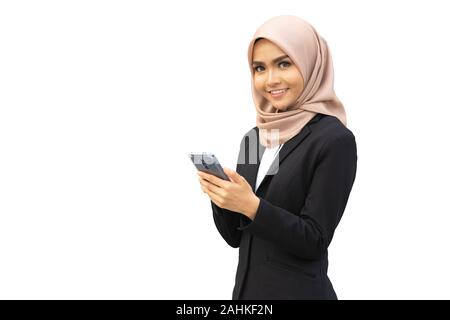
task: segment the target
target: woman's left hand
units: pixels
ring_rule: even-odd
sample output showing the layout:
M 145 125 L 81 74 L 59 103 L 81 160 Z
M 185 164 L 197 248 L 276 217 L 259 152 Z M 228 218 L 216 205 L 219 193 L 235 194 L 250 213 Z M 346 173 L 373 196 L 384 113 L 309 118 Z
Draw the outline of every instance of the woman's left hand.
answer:
M 236 172 L 226 167 L 224 167 L 225 174 L 229 177 L 231 181 L 227 181 L 205 172 L 197 171 L 202 188 L 203 191 L 208 194 L 212 202 L 221 208 L 236 212 L 239 212 L 245 215 L 252 220 L 254 219 L 260 200 L 254 193 L 251 187 L 244 177 L 243 177 Z

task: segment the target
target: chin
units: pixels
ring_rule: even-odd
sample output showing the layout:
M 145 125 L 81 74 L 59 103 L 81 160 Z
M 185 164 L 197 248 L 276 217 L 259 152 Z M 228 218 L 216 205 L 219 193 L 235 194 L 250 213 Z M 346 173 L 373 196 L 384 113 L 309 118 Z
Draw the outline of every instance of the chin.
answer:
M 289 106 L 285 104 L 280 105 L 276 105 L 272 104 L 272 106 L 280 112 L 286 111 L 286 108 L 287 110 Z

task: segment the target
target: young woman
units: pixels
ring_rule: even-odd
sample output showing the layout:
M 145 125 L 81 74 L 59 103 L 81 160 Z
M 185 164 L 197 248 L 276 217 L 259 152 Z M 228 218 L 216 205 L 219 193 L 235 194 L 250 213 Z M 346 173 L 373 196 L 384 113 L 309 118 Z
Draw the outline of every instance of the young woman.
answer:
M 256 126 L 245 134 L 241 144 L 236 171 L 223 168 L 232 181 L 226 181 L 202 172 L 198 172 L 202 190 L 210 197 L 215 223 L 219 232 L 229 245 L 240 250 L 233 299 L 338 299 L 327 274 L 328 264 L 327 249 L 344 211 L 356 175 L 357 153 L 354 135 L 346 126 L 345 108 L 334 93 L 332 58 L 326 42 L 309 23 L 297 17 L 286 15 L 270 19 L 257 29 L 248 47 L 248 59 L 252 77 L 252 92 L 256 110 Z

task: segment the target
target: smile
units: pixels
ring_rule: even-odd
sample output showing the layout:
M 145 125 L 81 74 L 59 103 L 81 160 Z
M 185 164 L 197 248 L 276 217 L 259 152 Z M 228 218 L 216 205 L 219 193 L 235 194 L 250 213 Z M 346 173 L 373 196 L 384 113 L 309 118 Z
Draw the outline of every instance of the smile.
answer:
M 285 88 L 287 89 L 275 90 L 270 91 L 271 96 L 275 98 L 278 98 L 284 95 L 288 89 L 289 88 Z

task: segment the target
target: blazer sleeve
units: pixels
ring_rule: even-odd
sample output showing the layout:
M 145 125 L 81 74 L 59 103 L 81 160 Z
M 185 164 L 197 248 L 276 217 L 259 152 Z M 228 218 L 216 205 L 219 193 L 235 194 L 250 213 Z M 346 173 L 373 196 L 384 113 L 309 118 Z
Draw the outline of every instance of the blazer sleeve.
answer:
M 241 218 L 242 214 L 240 213 L 221 208 L 216 205 L 211 201 L 214 222 L 219 232 L 223 238 L 231 247 L 236 248 L 240 246 L 242 231 L 237 228 L 241 226 Z M 245 155 L 246 150 L 245 139 L 247 133 L 241 141 L 240 145 L 240 149 L 237 162 L 239 164 L 240 159 Z M 238 164 L 235 169 L 238 173 Z
M 343 214 L 356 174 L 357 155 L 356 144 L 353 134 L 347 135 L 330 140 L 324 144 L 319 152 L 310 187 L 303 207 L 299 213 L 295 214 L 277 206 L 273 205 L 264 199 L 260 198 L 260 203 L 254 220 L 243 226 L 238 230 L 246 230 L 254 235 L 272 242 L 298 256 L 305 259 L 319 259 L 326 251 L 332 239 L 335 230 Z
M 216 205 L 211 201 L 212 208 L 213 212 L 213 216 L 215 224 L 219 232 L 223 238 L 231 247 L 236 248 L 240 246 L 240 243 L 242 231 L 238 230 L 238 228 L 240 225 L 240 214 L 235 212 L 230 211 L 226 209 L 221 208 Z

